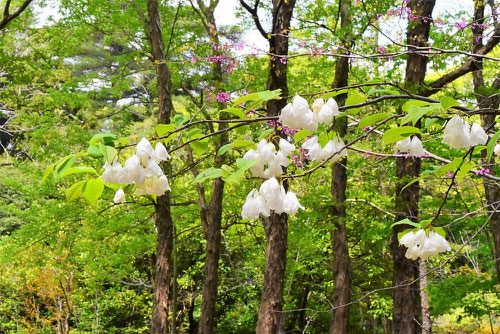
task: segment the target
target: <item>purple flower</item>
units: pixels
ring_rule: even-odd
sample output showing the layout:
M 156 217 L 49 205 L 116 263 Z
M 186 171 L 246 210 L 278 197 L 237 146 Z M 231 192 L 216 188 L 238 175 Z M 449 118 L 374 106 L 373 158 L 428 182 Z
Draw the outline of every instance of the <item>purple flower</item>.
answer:
M 467 22 L 463 21 L 456 23 L 456 27 L 460 30 L 462 30 L 467 27 Z

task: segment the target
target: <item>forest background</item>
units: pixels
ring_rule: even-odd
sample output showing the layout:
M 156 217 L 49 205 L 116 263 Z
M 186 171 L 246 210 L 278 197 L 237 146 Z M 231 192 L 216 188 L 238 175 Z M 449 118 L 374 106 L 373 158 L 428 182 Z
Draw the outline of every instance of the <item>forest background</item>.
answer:
M 500 135 L 498 123 L 500 14 L 498 1 L 364 0 L 183 1 L 1 0 L 0 35 L 0 332 L 10 333 L 347 333 L 495 333 L 499 332 L 500 220 L 499 159 L 492 151 Z M 274 214 L 263 220 L 242 220 L 241 209 L 250 190 L 261 184 L 238 159 L 263 138 L 285 138 L 298 147 L 312 132 L 292 132 L 277 121 L 277 114 L 297 93 L 307 98 L 311 105 L 315 98 L 335 98 L 342 112 L 330 127 L 319 128 L 325 141 L 338 134 L 348 145 L 348 159 L 320 164 L 310 161 L 305 150 L 295 152 L 285 184 L 294 190 L 305 209 L 292 216 Z M 100 177 L 107 154 L 117 154 L 123 161 L 143 136 L 164 143 L 172 158 L 162 166 L 173 190 L 162 196 L 135 196 L 128 187 L 126 203 L 112 203 L 117 186 L 103 183 Z M 453 250 L 427 260 L 408 260 L 404 256 L 406 249 L 398 244 L 398 234 L 411 225 L 392 225 L 404 218 L 442 228 Z M 467 151 L 453 150 L 441 143 L 444 124 L 455 114 L 482 125 L 490 137 L 487 144 Z M 399 153 L 393 143 L 417 132 L 427 153 L 419 158 Z M 395 132 L 412 124 L 411 132 Z

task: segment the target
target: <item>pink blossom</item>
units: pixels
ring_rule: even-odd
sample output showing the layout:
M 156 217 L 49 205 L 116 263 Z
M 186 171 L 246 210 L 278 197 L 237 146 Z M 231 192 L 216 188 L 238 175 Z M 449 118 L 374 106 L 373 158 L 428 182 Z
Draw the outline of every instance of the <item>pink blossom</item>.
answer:
M 462 22 L 459 22 L 455 24 L 458 29 L 461 30 L 467 27 L 467 23 L 464 21 L 460 21 Z

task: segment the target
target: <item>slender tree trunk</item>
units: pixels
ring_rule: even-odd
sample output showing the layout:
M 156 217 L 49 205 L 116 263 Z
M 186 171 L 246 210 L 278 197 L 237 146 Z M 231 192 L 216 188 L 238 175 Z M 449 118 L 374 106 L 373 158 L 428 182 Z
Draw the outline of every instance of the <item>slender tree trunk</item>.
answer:
M 421 317 L 420 294 L 418 283 L 406 285 L 419 277 L 419 268 L 418 261 L 413 261 L 405 257 L 406 247 L 398 245 L 398 233 L 409 227 L 402 225 L 397 225 L 393 230 L 391 241 L 391 248 L 393 256 L 393 312 L 393 334 L 406 334 L 421 333 L 420 322 Z M 436 0 L 410 0 L 410 7 L 413 14 L 417 15 L 418 19 L 408 23 L 407 38 L 407 44 L 410 51 L 407 60 L 405 86 L 411 91 L 418 91 L 419 87 L 423 84 L 426 72 L 427 57 L 412 52 L 413 46 L 422 47 L 427 45 L 429 36 L 432 11 Z M 410 180 L 419 176 L 421 163 L 420 158 L 397 158 L 397 173 L 398 181 L 396 187 L 395 201 L 396 221 L 407 218 L 413 221 L 418 221 L 419 185 L 418 181 L 403 189 Z M 405 286 L 397 287 L 401 284 Z
M 485 191 L 485 195 L 489 210 L 495 210 L 490 219 L 490 224 L 494 242 L 494 253 L 496 269 L 498 278 L 500 279 L 500 210 L 499 206 L 500 200 L 500 189 L 496 183 L 483 176 L 483 183 Z M 478 58 L 474 64 L 475 68 L 473 75 L 474 90 L 476 94 L 479 108 L 489 109 L 498 109 L 500 100 L 497 96 L 490 97 L 482 95 L 481 88 L 485 86 L 483 75 L 483 62 L 482 58 Z M 473 52 L 476 53 L 482 46 L 482 36 L 484 32 L 482 25 L 484 22 L 485 1 L 476 0 L 474 3 L 474 21 L 476 25 L 472 26 L 473 36 Z M 496 115 L 492 114 L 482 114 L 481 119 L 482 125 L 485 130 L 490 129 L 493 133 L 495 129 L 492 126 L 495 122 Z M 486 161 L 486 153 L 484 150 L 482 153 L 484 168 L 490 169 L 488 174 L 495 175 L 495 156 L 492 156 L 491 161 Z M 497 76 L 492 86 L 498 90 L 500 87 L 500 77 Z
M 220 178 L 213 180 L 212 187 L 212 194 L 206 212 L 206 228 L 204 228 L 204 234 L 206 241 L 206 251 L 201 312 L 198 330 L 198 334 L 209 334 L 214 333 L 216 326 L 215 319 L 218 282 L 218 264 L 220 256 L 221 238 L 221 225 L 223 204 L 224 181 Z M 197 0 L 198 5 L 201 13 L 198 12 L 200 19 L 204 20 L 206 30 L 211 42 L 219 44 L 218 34 L 214 14 L 215 9 L 219 0 L 211 0 L 207 8 L 202 0 Z M 222 89 L 222 81 L 223 77 L 221 64 L 217 61 L 213 66 L 212 71 L 214 84 Z M 222 133 L 219 138 L 215 152 L 217 152 L 219 148 L 228 143 L 228 138 L 227 133 Z M 225 159 L 224 155 L 215 156 L 214 163 L 214 167 L 220 167 Z M 228 126 L 224 123 L 219 124 L 219 130 L 223 129 Z M 227 119 L 226 115 L 220 112 L 219 119 Z M 214 55 L 217 56 L 221 52 L 214 49 Z M 223 105 L 219 104 L 220 109 L 223 109 Z
M 420 258 L 419 265 L 419 272 L 421 277 L 420 282 L 421 299 L 422 317 L 422 334 L 432 334 L 432 325 L 430 313 L 430 309 L 428 299 L 428 294 L 427 287 L 428 289 L 427 274 L 427 261 Z
M 173 246 L 173 223 L 171 214 L 170 197 L 170 192 L 165 193 L 167 194 L 157 197 L 156 212 L 157 246 L 155 280 L 151 332 L 153 334 L 163 334 L 168 332 L 168 312 L 171 269 L 171 254 Z M 152 54 L 155 62 L 158 84 L 158 100 L 159 106 L 158 123 L 169 123 L 171 113 L 173 109 L 171 94 L 171 87 L 170 72 L 165 60 L 164 44 L 163 42 L 158 0 L 147 0 L 148 20 L 147 24 L 148 34 L 152 49 Z M 168 175 L 170 175 L 170 163 L 164 163 L 162 166 Z
M 331 321 L 329 330 L 330 334 L 340 334 L 348 332 L 349 316 L 350 307 L 348 304 L 350 301 L 350 295 L 351 273 L 346 224 L 346 212 L 345 207 L 347 180 L 347 157 L 332 165 L 331 193 L 333 198 L 332 212 L 333 228 L 331 231 L 331 239 L 333 251 L 334 281 L 334 288 L 332 298 L 332 304 L 335 308 L 332 312 Z M 334 82 L 332 86 L 334 88 L 344 87 L 348 85 L 349 67 L 349 57 L 338 58 L 336 65 Z M 341 27 L 345 28 L 351 23 L 350 16 L 350 12 L 351 0 L 339 0 L 340 9 Z M 339 136 L 343 138 L 347 132 L 347 117 L 336 117 L 335 128 Z M 337 99 L 338 105 L 344 105 L 346 98 L 346 94 L 340 94 Z
M 278 332 L 282 316 L 283 296 L 286 268 L 287 234 L 287 225 L 288 215 L 272 213 L 270 217 L 263 220 L 266 239 L 266 258 L 260 307 L 256 329 L 257 334 L 274 334 Z M 270 58 L 270 66 L 267 86 L 269 90 L 281 89 L 282 96 L 288 96 L 287 77 L 287 62 L 282 60 L 279 55 L 288 55 L 288 36 L 295 0 L 282 1 L 278 0 L 273 0 L 273 25 L 271 35 L 269 39 L 270 53 L 278 56 Z M 267 116 L 277 116 L 286 104 L 286 99 L 268 101 L 267 106 Z

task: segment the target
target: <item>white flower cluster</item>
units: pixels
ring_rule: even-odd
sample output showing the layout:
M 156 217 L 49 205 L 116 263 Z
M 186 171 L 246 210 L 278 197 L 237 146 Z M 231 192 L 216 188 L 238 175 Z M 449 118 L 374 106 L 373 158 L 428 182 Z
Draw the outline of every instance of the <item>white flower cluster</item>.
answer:
M 272 177 L 261 184 L 260 191 L 254 189 L 249 193 L 243 206 L 241 214 L 243 219 L 258 219 L 260 215 L 265 217 L 269 217 L 272 209 L 277 214 L 285 213 L 289 214 L 296 213 L 299 208 L 304 209 L 293 192 L 286 192 L 283 186 L 280 186 L 276 178 Z
M 500 157 L 500 144 L 496 144 L 494 148 L 494 152 L 496 156 Z
M 333 117 L 339 115 L 338 105 L 333 98 L 329 98 L 325 104 L 323 99 L 319 98 L 315 100 L 312 106 L 312 110 L 310 110 L 307 100 L 306 100 L 298 95 L 296 95 L 291 103 L 287 104 L 282 110 L 279 119 L 283 125 L 295 129 L 305 129 L 314 132 L 318 129 L 318 124 L 322 123 L 328 125 L 332 123 Z
M 277 152 L 274 144 L 263 139 L 259 143 L 257 147 L 257 151 L 251 149 L 243 155 L 243 159 L 250 160 L 259 160 L 256 164 L 251 167 L 252 176 L 268 178 L 281 175 L 283 173 L 282 166 L 287 167 L 290 162 L 288 156 L 295 148 L 295 146 L 284 139 L 280 137 L 279 146 L 279 151 Z
M 425 230 L 421 229 L 416 232 L 412 231 L 406 234 L 400 239 L 400 243 L 408 248 L 405 256 L 409 259 L 415 260 L 419 257 L 423 259 L 427 259 L 431 256 L 435 256 L 442 252 L 450 251 L 451 249 L 447 241 L 440 234 L 430 230 L 427 236 Z
M 455 115 L 448 121 L 445 127 L 442 142 L 448 145 L 452 148 L 457 149 L 461 149 L 463 148 L 468 149 L 473 146 L 479 145 L 483 145 L 488 141 L 488 136 L 483 129 L 478 123 L 474 122 L 471 127 L 468 122 L 463 120 L 457 115 Z
M 336 154 L 331 160 L 334 162 L 341 160 L 343 157 L 347 157 L 347 152 L 346 148 L 342 149 L 345 145 L 341 138 L 337 136 L 332 140 L 331 140 L 322 148 L 319 142 L 318 136 L 314 136 L 306 141 L 302 144 L 302 148 L 307 149 L 308 151 L 308 155 L 311 160 L 321 162 L 329 158 L 336 152 L 341 152 Z
M 164 194 L 167 190 L 171 190 L 167 179 L 159 165 L 159 162 L 164 161 L 170 158 L 169 154 L 164 146 L 161 142 L 157 143 L 154 150 L 151 144 L 146 138 L 142 138 L 136 148 L 136 152 L 125 162 L 123 167 L 118 161 L 117 156 L 111 164 L 105 163 L 102 178 L 104 183 L 113 184 L 136 184 L 135 194 L 140 195 L 153 194 L 159 196 Z M 114 199 L 115 203 L 120 203 L 125 202 L 125 192 L 120 188 L 116 193 Z
M 421 141 L 418 137 L 414 136 L 412 138 L 408 137 L 403 140 L 397 142 L 396 145 L 397 149 L 402 152 L 409 152 L 410 156 L 414 157 L 418 157 L 426 155 Z

